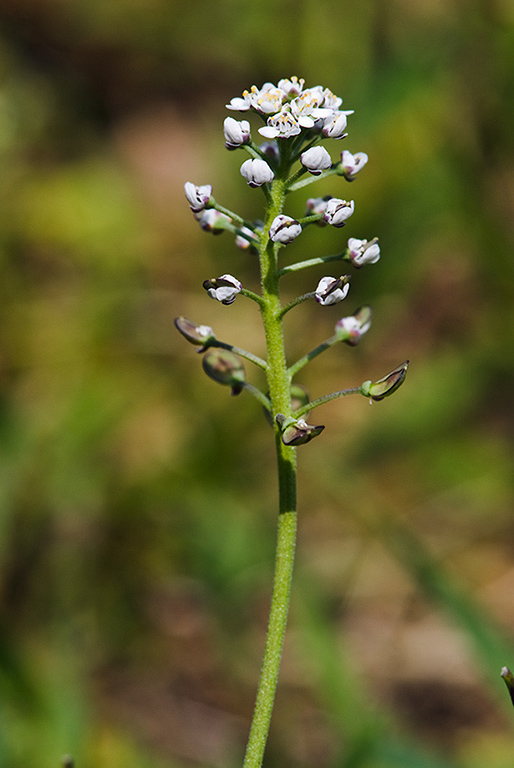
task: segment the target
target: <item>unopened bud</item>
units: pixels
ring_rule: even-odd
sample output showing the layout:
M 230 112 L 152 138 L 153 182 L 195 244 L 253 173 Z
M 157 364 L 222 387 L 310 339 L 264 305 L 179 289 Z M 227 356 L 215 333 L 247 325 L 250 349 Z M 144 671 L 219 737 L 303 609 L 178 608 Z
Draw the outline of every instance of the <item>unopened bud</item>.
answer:
M 202 362 L 204 370 L 209 377 L 221 384 L 231 386 L 231 395 L 237 395 L 243 390 L 245 382 L 245 369 L 239 357 L 230 351 L 221 349 L 211 349 L 204 356 Z
M 323 227 L 327 225 L 327 223 L 324 218 L 324 214 L 326 207 L 327 202 L 331 199 L 331 196 L 324 196 L 326 197 L 310 198 L 306 201 L 306 216 L 317 215 L 321 217 L 316 223 L 318 226 Z
M 271 182 L 274 177 L 274 173 L 268 164 L 263 160 L 259 158 L 252 158 L 245 161 L 240 168 L 240 172 L 250 186 L 255 188 L 265 183 Z
M 514 706 L 514 676 L 511 671 L 508 667 L 504 666 L 501 670 L 501 675 L 506 685 L 510 695 L 512 702 Z
M 344 226 L 346 221 L 354 212 L 354 200 L 348 201 L 336 198 L 332 198 L 327 201 L 324 212 L 324 218 L 327 223 L 335 227 L 339 228 Z
M 194 217 L 199 223 L 202 230 L 209 232 L 215 235 L 219 235 L 225 230 L 232 227 L 232 222 L 230 218 L 224 214 L 212 208 L 199 213 L 194 213 Z
M 378 238 L 374 238 L 370 241 L 353 238 L 348 239 L 348 251 L 347 251 L 349 258 L 355 267 L 359 268 L 366 264 L 374 264 L 380 259 L 380 248 L 378 244 Z
M 272 241 L 284 244 L 290 243 L 302 232 L 302 228 L 298 221 L 289 216 L 279 214 L 273 221 L 270 226 L 269 232 L 269 236 Z
M 315 147 L 312 147 L 301 154 L 300 159 L 301 162 L 310 173 L 314 175 L 320 175 L 325 170 L 331 167 L 332 163 L 332 159 L 327 151 L 324 147 L 319 146 Z
M 348 181 L 352 181 L 357 173 L 364 167 L 368 160 L 368 155 L 363 152 L 358 152 L 354 154 L 345 149 L 341 154 L 341 172 Z
M 277 414 L 276 421 L 280 428 L 282 433 L 281 438 L 284 444 L 290 446 L 297 446 L 308 442 L 321 433 L 326 428 L 322 425 L 318 426 L 308 425 L 303 418 L 295 419 L 291 417 L 288 418 L 281 414 Z
M 280 159 L 280 155 L 278 143 L 276 140 L 271 140 L 273 141 L 265 142 L 258 147 L 266 157 L 268 159 L 274 163 L 278 163 Z
M 257 234 L 252 230 L 244 226 L 237 230 L 235 241 L 236 245 L 242 250 L 250 250 L 253 252 L 257 252 L 259 243 L 259 234 L 262 230 L 262 223 L 257 221 L 257 226 L 256 228 Z
M 204 210 L 210 199 L 212 194 L 212 185 L 196 185 L 191 182 L 186 182 L 184 186 L 185 195 L 193 212 L 198 213 Z
M 336 324 L 335 329 L 335 333 L 340 341 L 344 342 L 351 346 L 356 346 L 362 337 L 370 328 L 373 311 L 369 305 L 363 305 L 351 316 L 341 318 Z
M 204 352 L 216 338 L 212 328 L 204 325 L 198 325 L 184 316 L 180 316 L 174 320 L 177 329 L 190 343 L 198 347 L 198 352 Z
M 360 388 L 361 394 L 375 401 L 379 401 L 392 394 L 401 386 L 405 378 L 410 361 L 406 361 L 384 377 L 376 382 L 367 381 L 362 384 Z
M 203 286 L 211 298 L 219 301 L 225 305 L 229 305 L 233 303 L 237 295 L 241 292 L 242 288 L 240 281 L 228 273 L 219 277 L 204 281 Z
M 350 275 L 345 275 L 338 278 L 327 276 L 321 278 L 316 289 L 315 294 L 316 301 L 323 306 L 327 306 L 342 301 L 348 293 L 349 289 Z
M 250 124 L 247 120 L 238 121 L 231 117 L 227 117 L 224 122 L 223 131 L 224 129 L 225 144 L 226 148 L 232 150 L 250 142 Z

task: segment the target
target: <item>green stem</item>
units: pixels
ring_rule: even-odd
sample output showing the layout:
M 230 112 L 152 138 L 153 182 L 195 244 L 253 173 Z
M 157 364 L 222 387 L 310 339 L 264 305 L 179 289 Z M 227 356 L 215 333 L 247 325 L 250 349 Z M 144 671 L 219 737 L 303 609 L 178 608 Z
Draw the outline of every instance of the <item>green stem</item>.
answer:
M 212 208 L 225 215 L 233 222 L 237 223 L 242 227 L 248 226 L 247 222 L 240 216 L 229 209 L 221 205 L 214 200 L 213 204 L 208 208 Z
M 244 389 L 247 391 L 260 402 L 263 407 L 269 412 L 271 407 L 270 399 L 260 390 L 249 382 L 244 382 L 243 385 Z
M 269 158 L 265 154 L 252 140 L 249 144 L 242 145 L 242 148 L 252 157 L 256 159 L 261 159 L 265 160 L 268 164 L 272 165 Z
M 309 352 L 295 363 L 289 368 L 289 374 L 292 380 L 297 372 L 312 360 L 327 349 L 338 343 L 340 340 L 338 336 L 334 335 Z
M 301 154 L 316 144 L 320 141 L 320 135 L 314 135 L 311 140 L 304 144 L 301 141 L 299 148 L 296 149 L 293 154 L 293 162 L 299 159 Z
M 347 250 L 338 254 L 321 257 L 318 257 L 289 265 L 284 267 L 279 270 L 279 278 L 286 274 L 302 270 L 303 269 L 323 264 L 334 261 L 341 261 L 345 260 L 348 261 Z
M 270 189 L 269 202 L 260 245 L 260 263 L 263 302 L 261 308 L 268 355 L 267 374 L 271 411 L 275 432 L 279 489 L 279 511 L 274 580 L 266 642 L 253 717 L 244 762 L 244 768 L 261 768 L 270 725 L 287 622 L 292 580 L 296 535 L 296 457 L 295 448 L 283 445 L 279 428 L 274 418 L 278 412 L 291 416 L 290 378 L 287 371 L 282 327 L 277 258 L 278 246 L 269 240 L 269 228 L 274 218 L 282 212 L 285 196 L 285 181 L 290 165 L 284 151 L 281 163 Z
M 263 300 L 261 296 L 248 289 L 242 287 L 241 294 L 252 300 L 261 306 L 263 305 Z
M 310 177 L 297 181 L 289 186 L 287 192 L 294 192 L 319 180 L 333 175 L 340 175 L 340 164 L 339 164 L 325 171 L 318 175 L 311 175 Z
M 332 400 L 354 394 L 362 394 L 361 386 L 352 388 L 331 393 L 332 394 L 325 395 L 307 404 L 296 410 L 293 415 L 296 419 L 316 408 Z
M 296 538 L 296 472 L 295 449 L 282 444 L 280 437 L 277 434 L 277 449 L 280 510 L 278 522 L 277 542 L 274 581 L 265 649 L 251 728 L 243 766 L 247 768 L 261 768 L 270 725 L 287 622 L 293 570 Z
M 267 369 L 267 364 L 264 360 L 250 352 L 236 346 L 217 340 L 211 341 L 209 346 L 228 350 L 246 359 L 266 371 Z
M 315 297 L 315 292 L 312 292 L 301 295 L 290 302 L 281 309 L 279 313 L 279 319 L 282 319 L 286 313 L 296 306 L 306 301 Z

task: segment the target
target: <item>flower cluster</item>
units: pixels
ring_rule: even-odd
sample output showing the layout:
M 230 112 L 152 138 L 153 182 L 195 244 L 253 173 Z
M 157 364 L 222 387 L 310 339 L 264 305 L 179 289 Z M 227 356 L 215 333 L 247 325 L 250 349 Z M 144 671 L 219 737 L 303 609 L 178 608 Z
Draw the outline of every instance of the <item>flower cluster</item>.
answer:
M 266 118 L 266 126 L 259 129 L 259 133 L 267 139 L 285 139 L 299 135 L 303 129 L 313 130 L 323 134 L 325 138 L 341 139 L 346 136 L 347 116 L 353 114 L 353 110 L 341 110 L 342 99 L 334 95 L 329 89 L 318 86 L 304 89 L 305 81 L 294 76 L 289 79 L 281 79 L 276 86 L 268 81 L 259 89 L 255 85 L 243 92 L 242 97 L 235 97 L 226 105 L 228 109 L 240 112 L 254 111 Z
M 295 240 L 308 225 L 332 226 L 338 230 L 345 226 L 355 210 L 355 200 L 329 195 L 307 198 L 304 217 L 294 217 L 283 212 L 288 195 L 323 178 L 332 177 L 352 182 L 368 162 L 368 154 L 344 149 L 335 161 L 322 143 L 328 139 L 345 139 L 348 120 L 353 111 L 342 109 L 342 99 L 323 86 L 305 87 L 304 79 L 294 76 L 258 87 L 254 85 L 226 105 L 232 112 L 244 113 L 245 119 L 226 116 L 223 125 L 224 146 L 230 151 L 241 150 L 249 156 L 240 165 L 240 174 L 251 188 L 263 190 L 266 203 L 266 214 L 263 221 L 248 221 L 217 203 L 211 185 L 196 185 L 187 181 L 184 189 L 189 206 L 202 229 L 217 235 L 225 230 L 232 232 L 237 246 L 246 252 L 258 254 L 262 276 L 275 272 L 276 285 L 283 274 L 337 259 L 348 262 L 357 269 L 377 262 L 381 256 L 377 238 L 368 239 L 348 238 L 346 247 L 337 255 L 311 259 L 279 269 L 278 263 L 280 250 Z M 291 412 L 286 415 L 273 413 L 273 396 L 259 391 L 244 380 L 244 370 L 236 355 L 241 355 L 266 370 L 268 364 L 250 353 L 235 348 L 217 340 L 210 326 L 195 324 L 185 318 L 178 318 L 177 327 L 181 334 L 204 354 L 204 370 L 216 381 L 230 385 L 234 395 L 245 388 L 260 400 L 271 421 L 279 427 L 285 445 L 301 445 L 321 433 L 323 426 L 310 426 L 301 416 L 325 400 L 321 398 L 313 406 L 308 399 L 296 402 L 291 394 Z M 365 305 L 336 323 L 334 335 L 291 367 L 291 377 L 320 352 L 339 342 L 355 347 L 371 326 L 372 308 Z M 350 289 L 350 275 L 326 276 L 319 277 L 316 289 L 292 301 L 266 322 L 280 324 L 285 313 L 308 298 L 314 298 L 320 306 L 329 307 L 344 300 Z M 243 287 L 239 279 L 229 273 L 203 282 L 209 296 L 224 305 L 231 305 L 239 294 L 256 301 L 262 309 L 270 299 L 266 292 L 266 279 L 262 281 L 262 296 Z M 354 391 L 379 401 L 396 390 L 404 379 L 407 368 L 405 364 L 375 383 L 366 382 Z M 256 113 L 266 123 L 256 131 L 266 142 L 258 144 L 252 139 L 251 113 Z M 277 329 L 266 327 L 266 333 L 270 339 Z

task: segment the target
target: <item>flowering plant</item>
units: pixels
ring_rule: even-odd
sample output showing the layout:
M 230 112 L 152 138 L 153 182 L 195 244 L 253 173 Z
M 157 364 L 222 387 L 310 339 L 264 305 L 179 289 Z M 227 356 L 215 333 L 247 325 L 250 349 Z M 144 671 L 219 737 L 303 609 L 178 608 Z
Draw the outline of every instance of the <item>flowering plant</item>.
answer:
M 239 294 L 257 303 L 260 310 L 266 338 L 267 354 L 266 360 L 218 339 L 210 326 L 196 324 L 184 317 L 176 318 L 176 327 L 202 354 L 204 371 L 218 383 L 229 386 L 233 396 L 247 390 L 263 405 L 273 427 L 278 461 L 279 507 L 275 574 L 267 637 L 255 708 L 244 763 L 245 768 L 261 766 L 270 723 L 286 626 L 291 587 L 296 533 L 296 447 L 305 444 L 321 434 L 325 427 L 309 425 L 303 417 L 315 408 L 333 399 L 357 393 L 377 402 L 396 391 L 405 379 L 408 361 L 377 381 L 365 381 L 359 386 L 327 394 L 313 401 L 293 380 L 301 369 L 324 351 L 341 342 L 354 347 L 370 328 L 372 309 L 366 305 L 337 321 L 333 335 L 292 364 L 287 363 L 282 327 L 284 315 L 303 302 L 313 299 L 323 308 L 345 300 L 350 288 L 350 275 L 320 277 L 316 288 L 285 304 L 281 301 L 280 280 L 287 274 L 337 261 L 347 262 L 357 268 L 377 262 L 381 255 L 377 237 L 370 240 L 351 238 L 339 253 L 288 264 L 281 263 L 282 249 L 300 235 L 305 227 L 314 224 L 343 228 L 354 211 L 354 201 L 335 197 L 309 198 L 304 217 L 297 219 L 283 213 L 288 195 L 322 178 L 333 176 L 352 182 L 368 161 L 366 153 L 344 150 L 335 163 L 321 142 L 327 139 L 341 140 L 346 137 L 347 118 L 354 112 L 341 109 L 342 99 L 323 86 L 304 88 L 305 80 L 293 77 L 245 91 L 226 105 L 231 111 L 256 114 L 266 123 L 256 131 L 267 140 L 263 145 L 253 142 L 250 121 L 226 117 L 223 128 L 225 145 L 230 152 L 240 148 L 250 156 L 242 164 L 240 173 L 252 188 L 261 187 L 266 206 L 264 221 L 248 221 L 222 206 L 213 198 L 211 185 L 185 184 L 185 194 L 194 215 L 203 229 L 217 234 L 226 229 L 234 234 L 239 248 L 258 252 L 261 277 L 260 294 L 244 287 L 237 277 L 227 274 L 205 281 L 203 285 L 210 297 L 226 305 L 231 305 Z M 267 388 L 264 392 L 248 382 L 242 358 L 261 368 L 266 374 Z

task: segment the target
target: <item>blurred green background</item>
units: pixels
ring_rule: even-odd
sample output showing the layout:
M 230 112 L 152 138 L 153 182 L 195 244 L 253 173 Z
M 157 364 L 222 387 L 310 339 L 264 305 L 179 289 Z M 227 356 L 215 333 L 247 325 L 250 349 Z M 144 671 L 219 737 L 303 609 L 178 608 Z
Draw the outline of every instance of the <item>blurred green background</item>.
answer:
M 369 163 L 350 189 L 342 179 L 319 184 L 319 193 L 354 197 L 357 209 L 344 231 L 311 228 L 283 253 L 289 261 L 336 252 L 348 237 L 380 237 L 382 260 L 354 274 L 347 310 L 372 303 L 375 325 L 358 348 L 333 348 L 301 373 L 312 397 L 381 376 L 408 357 L 412 363 L 406 383 L 394 397 L 370 408 L 364 397 L 332 402 L 316 412 L 314 422 L 327 425 L 322 438 L 299 450 L 300 522 L 295 591 L 266 765 L 353 768 L 505 768 L 514 762 L 514 713 L 498 671 L 514 661 L 514 304 L 514 4 L 509 0 L 381 0 L 367 2 L 110 0 L 1 0 L 0 19 L 0 768 L 55 768 L 65 753 L 75 756 L 77 768 L 144 768 L 239 765 L 250 721 L 265 632 L 275 534 L 274 446 L 257 403 L 244 394 L 237 398 L 205 377 L 195 352 L 173 329 L 173 318 L 180 313 L 213 327 L 218 337 L 263 355 L 265 346 L 255 305 L 241 299 L 228 308 L 207 299 L 201 281 L 228 271 L 257 288 L 256 258 L 237 250 L 228 234 L 215 238 L 200 231 L 183 196 L 183 182 L 212 183 L 217 200 L 252 219 L 262 215 L 262 194 L 248 188 L 238 173 L 243 153 L 225 151 L 221 129 L 226 102 L 251 85 L 296 74 L 343 95 L 345 109 L 355 109 L 343 147 L 369 153 Z M 330 335 L 341 311 L 304 304 L 286 317 L 291 361 Z M 286 296 L 313 289 L 323 270 L 284 278 Z M 287 213 L 302 215 L 306 194 L 297 192 Z

